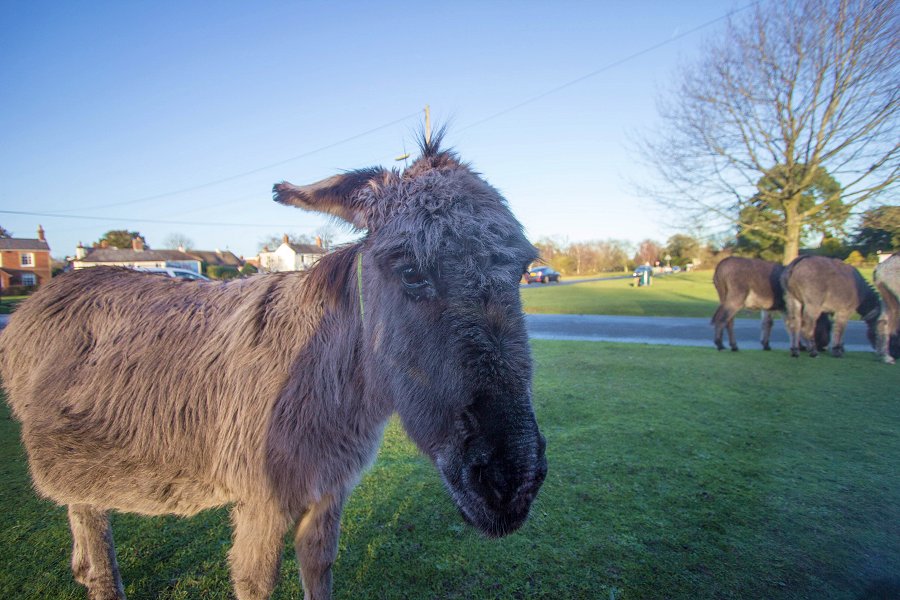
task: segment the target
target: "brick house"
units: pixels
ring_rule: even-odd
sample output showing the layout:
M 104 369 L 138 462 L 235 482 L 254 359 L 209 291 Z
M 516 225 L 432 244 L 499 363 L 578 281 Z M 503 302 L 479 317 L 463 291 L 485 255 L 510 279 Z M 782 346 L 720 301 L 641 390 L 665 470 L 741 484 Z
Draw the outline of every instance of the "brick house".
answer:
M 34 287 L 39 286 L 49 281 L 51 277 L 51 264 L 50 247 L 46 241 L 44 229 L 39 225 L 37 232 L 37 239 L 9 238 L 0 238 L 0 292 L 14 286 L 25 286 Z

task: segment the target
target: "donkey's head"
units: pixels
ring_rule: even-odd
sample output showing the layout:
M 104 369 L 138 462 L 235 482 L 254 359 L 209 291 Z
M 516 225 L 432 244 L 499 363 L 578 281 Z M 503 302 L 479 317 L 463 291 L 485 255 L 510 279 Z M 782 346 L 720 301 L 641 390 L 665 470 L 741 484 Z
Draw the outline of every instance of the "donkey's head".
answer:
M 411 439 L 434 461 L 464 518 L 487 535 L 500 536 L 517 529 L 526 519 L 531 504 L 546 474 L 545 443 L 537 425 L 531 404 L 532 364 L 519 294 L 520 276 L 537 254 L 499 193 L 450 152 L 440 151 L 437 143 L 424 143 L 421 157 L 402 173 L 375 168 L 338 175 L 312 185 L 299 187 L 286 183 L 275 185 L 275 199 L 283 203 L 329 213 L 368 233 L 358 245 L 351 282 L 357 282 L 362 326 L 361 366 L 364 371 L 366 393 L 373 401 L 388 402 L 396 409 Z

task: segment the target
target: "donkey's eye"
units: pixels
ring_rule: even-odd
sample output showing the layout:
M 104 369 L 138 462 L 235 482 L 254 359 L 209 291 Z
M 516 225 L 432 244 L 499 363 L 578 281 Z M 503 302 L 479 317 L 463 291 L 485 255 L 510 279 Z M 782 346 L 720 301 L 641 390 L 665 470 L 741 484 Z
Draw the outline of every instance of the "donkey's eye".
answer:
M 410 290 L 418 290 L 430 285 L 429 279 L 415 267 L 407 266 L 401 269 L 400 272 L 401 281 L 406 288 Z

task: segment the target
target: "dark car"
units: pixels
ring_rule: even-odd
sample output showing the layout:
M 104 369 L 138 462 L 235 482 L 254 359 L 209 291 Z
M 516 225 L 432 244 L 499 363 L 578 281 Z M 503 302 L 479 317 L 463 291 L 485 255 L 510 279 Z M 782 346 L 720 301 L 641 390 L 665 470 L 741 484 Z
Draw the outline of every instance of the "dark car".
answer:
M 535 282 L 543 283 L 554 282 L 552 281 L 559 282 L 561 277 L 559 273 L 550 267 L 544 266 L 540 267 L 535 267 L 527 271 L 524 275 L 525 282 L 529 284 Z
M 653 268 L 647 265 L 642 265 L 637 267 L 634 271 L 632 275 L 634 277 L 641 277 L 644 272 L 649 272 L 651 276 L 653 273 Z

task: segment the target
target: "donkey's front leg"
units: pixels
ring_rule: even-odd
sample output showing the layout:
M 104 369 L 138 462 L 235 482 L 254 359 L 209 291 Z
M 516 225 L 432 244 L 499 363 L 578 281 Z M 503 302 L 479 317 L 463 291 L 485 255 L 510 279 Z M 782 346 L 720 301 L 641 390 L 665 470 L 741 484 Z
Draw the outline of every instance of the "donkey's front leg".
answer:
M 68 513 L 73 540 L 72 569 L 76 580 L 87 587 L 90 600 L 124 600 L 125 596 L 118 568 L 111 529 L 107 512 L 89 505 L 73 504 L 68 506 Z
M 300 568 L 305 600 L 327 600 L 331 599 L 332 579 L 332 566 L 337 555 L 341 513 L 347 493 L 340 493 L 336 495 L 326 495 L 317 503 L 309 507 L 306 513 L 298 524 L 295 536 L 295 548 Z
M 265 600 L 269 598 L 275 586 L 278 576 L 285 535 L 290 528 L 292 520 L 270 504 L 240 503 L 232 510 L 233 532 L 233 543 L 229 556 L 230 565 L 235 594 L 238 600 Z

